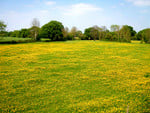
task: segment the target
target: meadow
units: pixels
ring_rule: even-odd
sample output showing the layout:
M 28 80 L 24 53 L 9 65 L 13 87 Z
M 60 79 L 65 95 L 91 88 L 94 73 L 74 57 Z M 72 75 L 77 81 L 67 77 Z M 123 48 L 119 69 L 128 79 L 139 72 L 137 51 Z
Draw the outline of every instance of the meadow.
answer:
M 0 112 L 18 112 L 53 113 L 75 113 L 79 112 L 84 113 L 96 112 L 101 113 L 125 113 L 129 110 L 129 113 L 135 113 L 150 112 L 149 103 L 150 71 L 150 44 L 141 44 L 137 41 L 130 43 L 125 43 L 101 41 L 66 41 L 64 42 L 40 42 L 20 44 L 8 44 L 0 45 Z
M 11 37 L 0 37 L 0 42 L 4 42 L 17 41 L 24 41 L 31 40 L 31 38 L 23 38 Z

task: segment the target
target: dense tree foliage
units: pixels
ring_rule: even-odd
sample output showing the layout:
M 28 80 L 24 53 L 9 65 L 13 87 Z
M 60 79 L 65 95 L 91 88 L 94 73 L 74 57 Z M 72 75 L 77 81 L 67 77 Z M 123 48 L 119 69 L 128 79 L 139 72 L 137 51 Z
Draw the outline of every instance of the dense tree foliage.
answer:
M 34 40 L 39 40 L 39 34 L 40 28 L 37 26 L 32 26 L 29 30 L 29 37 L 30 37 Z
M 150 43 L 150 28 L 148 28 L 143 30 L 142 30 L 138 32 L 137 36 L 136 36 L 139 41 L 140 39 L 142 43 L 144 41 L 146 43 Z
M 88 39 L 90 40 L 92 36 L 91 37 L 91 33 L 92 27 L 88 27 L 90 28 L 86 28 L 84 32 L 85 38 L 85 39 L 89 40 Z
M 19 35 L 21 36 L 18 36 L 22 38 L 29 37 L 29 30 L 24 28 L 23 30 L 22 28 Z
M 0 31 L 5 31 L 5 30 L 7 26 L 3 21 L 0 21 Z
M 64 27 L 61 22 L 55 21 L 50 21 L 50 22 L 42 26 L 41 30 L 40 31 L 40 37 L 52 39 L 50 40 L 55 41 L 64 40 L 63 31 Z
M 0 21 L 0 36 L 2 37 L 6 35 L 7 33 L 5 30 L 7 26 L 3 21 Z

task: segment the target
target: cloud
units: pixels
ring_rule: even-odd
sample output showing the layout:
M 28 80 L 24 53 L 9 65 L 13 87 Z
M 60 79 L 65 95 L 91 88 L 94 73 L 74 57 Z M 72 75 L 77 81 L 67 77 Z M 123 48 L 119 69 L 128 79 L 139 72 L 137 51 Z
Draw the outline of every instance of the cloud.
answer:
M 63 14 L 65 15 L 74 16 L 78 16 L 93 12 L 99 11 L 103 11 L 101 10 L 103 9 L 90 4 L 80 3 L 79 4 L 75 4 L 68 7 Z
M 132 3 L 137 6 L 150 6 L 150 0 L 125 0 Z
M 44 3 L 47 5 L 53 5 L 57 3 L 53 1 L 52 1 L 48 1 Z

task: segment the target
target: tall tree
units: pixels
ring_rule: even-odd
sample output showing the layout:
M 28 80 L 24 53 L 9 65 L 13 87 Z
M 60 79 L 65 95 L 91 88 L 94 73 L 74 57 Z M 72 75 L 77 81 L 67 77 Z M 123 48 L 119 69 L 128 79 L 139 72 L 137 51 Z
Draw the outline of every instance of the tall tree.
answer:
M 5 31 L 5 30 L 7 26 L 3 21 L 0 21 L 0 31 Z
M 118 25 L 111 25 L 111 27 L 110 27 L 112 32 L 116 33 L 117 34 L 117 38 L 119 42 L 120 34 L 120 26 Z
M 0 21 L 0 36 L 4 36 L 6 34 L 5 31 L 5 30 L 7 26 L 3 21 Z
M 120 30 L 120 26 L 118 25 L 111 25 L 111 27 L 110 27 L 112 32 L 118 32 Z
M 85 39 L 91 40 L 92 39 L 91 35 L 90 31 L 91 32 L 92 27 L 88 27 L 90 28 L 86 28 L 84 31 Z
M 120 35 L 121 33 L 120 40 L 121 41 L 126 42 L 130 42 L 131 40 L 132 33 L 131 26 L 126 25 L 122 25 L 124 26 L 120 29 Z
M 50 22 L 42 26 L 42 28 L 40 30 L 40 37 L 47 38 L 48 38 L 54 41 L 63 40 L 64 40 L 63 31 L 64 27 L 61 22 L 55 21 L 50 21 Z
M 78 30 L 77 29 L 74 25 L 71 29 L 70 34 L 72 36 L 72 40 L 75 38 Z
M 101 39 L 105 39 L 105 37 L 107 33 L 107 31 L 108 31 L 106 26 L 102 26 L 100 27 L 101 31 L 100 34 L 101 32 Z
M 31 35 L 35 41 L 36 39 L 37 41 L 37 35 L 38 37 L 40 27 L 40 23 L 38 19 L 36 18 L 35 17 L 32 21 L 32 27 L 30 29 Z
M 150 28 L 146 28 L 148 29 L 144 29 L 138 32 L 137 35 L 137 39 L 141 40 L 142 43 L 144 41 L 146 43 L 150 43 Z
M 98 39 L 99 35 L 99 27 L 95 25 L 96 26 L 93 26 L 90 33 L 91 35 L 95 42 L 96 39 Z
M 67 27 L 66 26 L 63 30 L 63 35 L 66 39 L 68 36 L 69 32 L 69 28 Z

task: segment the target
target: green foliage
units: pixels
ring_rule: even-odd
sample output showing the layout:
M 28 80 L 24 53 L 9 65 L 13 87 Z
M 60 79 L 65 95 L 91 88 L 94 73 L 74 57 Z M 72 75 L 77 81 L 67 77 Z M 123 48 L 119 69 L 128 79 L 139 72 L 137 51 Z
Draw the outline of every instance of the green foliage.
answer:
M 74 38 L 77 37 L 77 29 L 74 25 L 74 28 L 73 26 L 70 32 L 69 33 L 71 38 L 72 36 L 72 40 L 76 39 Z
M 76 33 L 76 37 L 78 37 L 80 39 L 84 39 L 84 33 L 83 35 L 82 31 L 78 30 Z
M 132 27 L 127 25 L 123 25 L 123 26 L 120 30 L 120 34 L 119 41 L 122 42 L 131 42 L 132 31 Z
M 91 38 L 90 37 L 91 26 L 90 28 L 86 28 L 84 31 L 85 38 L 87 39 Z
M 11 32 L 10 36 L 13 37 L 20 37 L 20 31 L 18 30 L 13 30 L 15 31 Z
M 138 32 L 137 36 L 137 40 L 138 39 L 145 42 L 146 43 L 150 43 L 150 28 L 146 28 L 148 29 L 144 29 Z
M 7 36 L 7 32 L 5 30 L 7 26 L 3 21 L 0 21 L 0 37 L 3 37 Z
M 112 32 L 119 32 L 120 28 L 120 26 L 118 25 L 111 25 L 111 27 L 110 27 Z
M 5 28 L 8 26 L 2 21 L 0 21 L 0 32 L 3 31 L 5 31 Z
M 29 35 L 30 33 L 29 37 L 33 38 L 33 40 L 39 40 L 39 34 L 40 28 L 37 26 L 32 26 L 29 30 Z
M 27 29 L 21 29 L 19 33 L 20 33 L 19 36 L 20 37 L 24 38 L 29 37 L 29 30 Z
M 8 36 L 8 32 L 6 31 L 0 31 L 0 37 L 7 37 Z
M 63 35 L 63 31 L 64 27 L 61 22 L 56 21 L 52 21 L 42 26 L 40 32 L 40 37 L 52 39 L 50 40 L 54 41 L 65 40 Z
M 12 37 L 0 37 L 0 44 L 11 44 L 22 43 L 35 42 L 30 38 L 24 38 L 18 37 L 20 38 Z

